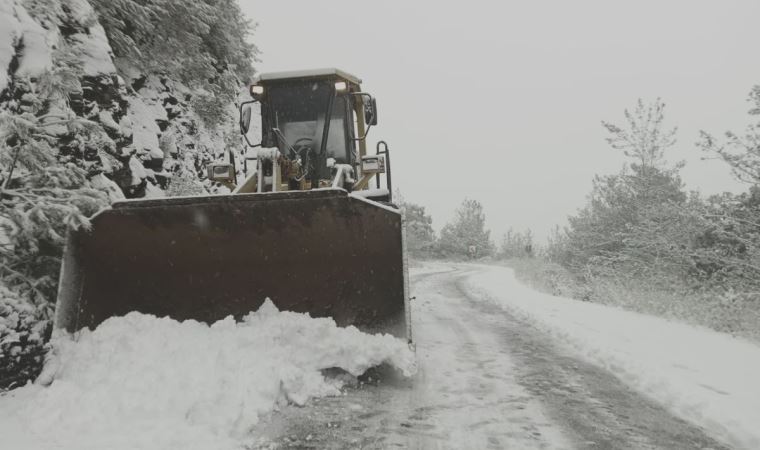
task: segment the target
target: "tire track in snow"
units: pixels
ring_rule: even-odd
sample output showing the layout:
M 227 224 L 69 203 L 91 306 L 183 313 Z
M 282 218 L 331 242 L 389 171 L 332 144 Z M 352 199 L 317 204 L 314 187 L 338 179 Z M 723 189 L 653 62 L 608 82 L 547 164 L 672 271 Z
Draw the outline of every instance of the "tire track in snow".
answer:
M 460 269 L 453 265 L 453 270 L 419 274 L 412 277 L 412 289 L 417 298 L 413 303 L 413 315 L 420 371 L 413 380 L 401 381 L 388 376 L 346 391 L 343 397 L 323 398 L 304 408 L 287 407 L 257 428 L 268 442 L 284 448 L 534 448 L 567 448 L 567 442 L 542 411 L 538 401 L 515 381 L 513 366 L 497 335 L 493 335 L 480 313 L 461 298 L 451 281 Z
M 705 431 L 674 416 L 663 407 L 635 392 L 609 372 L 580 359 L 533 325 L 521 320 L 494 304 L 478 297 L 461 286 L 468 273 L 462 273 L 452 282 L 461 296 L 484 316 L 495 318 L 492 325 L 495 333 L 499 334 L 512 356 L 518 363 L 518 382 L 542 401 L 552 419 L 561 424 L 577 448 L 632 449 L 722 449 L 729 448 L 707 435 Z

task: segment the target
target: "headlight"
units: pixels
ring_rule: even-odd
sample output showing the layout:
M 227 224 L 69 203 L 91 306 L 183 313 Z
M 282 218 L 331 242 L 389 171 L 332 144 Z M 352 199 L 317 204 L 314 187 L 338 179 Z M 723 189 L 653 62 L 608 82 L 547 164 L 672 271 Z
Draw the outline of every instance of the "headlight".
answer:
M 251 95 L 255 96 L 259 96 L 263 94 L 264 92 L 264 87 L 259 85 L 253 85 L 250 87 L 250 91 Z
M 208 178 L 213 181 L 217 181 L 220 182 L 225 181 L 229 181 L 234 179 L 234 171 L 232 165 L 228 163 L 211 163 L 207 165 L 208 174 Z
M 346 90 L 347 88 L 347 83 L 343 81 L 339 81 L 335 83 L 335 89 L 337 92 L 341 92 Z

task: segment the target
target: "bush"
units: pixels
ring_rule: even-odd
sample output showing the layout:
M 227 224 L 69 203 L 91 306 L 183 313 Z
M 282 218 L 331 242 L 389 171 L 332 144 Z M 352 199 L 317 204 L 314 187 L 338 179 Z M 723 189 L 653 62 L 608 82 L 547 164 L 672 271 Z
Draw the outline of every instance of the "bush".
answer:
M 584 300 L 588 300 L 588 293 L 583 284 L 576 279 L 568 270 L 559 264 L 553 263 L 541 258 L 512 258 L 504 261 L 504 264 L 513 269 L 518 280 L 537 290 L 551 295 Z
M 50 331 L 50 307 L 37 308 L 26 299 L 14 292 L 0 285 L 0 390 L 14 387 L 36 377 L 39 373 L 44 355 L 44 343 L 47 339 Z
M 419 258 L 429 258 L 433 253 L 435 241 L 435 235 L 432 226 L 432 219 L 430 215 L 426 213 L 424 206 L 401 200 L 400 205 L 401 210 L 406 226 L 406 242 L 407 250 L 412 257 Z
M 522 282 L 539 291 L 552 295 L 614 306 L 637 312 L 681 321 L 746 338 L 760 342 L 760 294 L 740 293 L 733 290 L 705 289 L 698 291 L 672 278 L 669 279 L 670 289 L 662 289 L 668 276 L 664 273 L 661 280 L 644 280 L 635 275 L 609 271 L 605 273 L 595 272 L 590 268 L 580 277 L 564 267 L 541 258 L 516 258 L 507 260 L 505 264 L 514 269 L 516 277 Z

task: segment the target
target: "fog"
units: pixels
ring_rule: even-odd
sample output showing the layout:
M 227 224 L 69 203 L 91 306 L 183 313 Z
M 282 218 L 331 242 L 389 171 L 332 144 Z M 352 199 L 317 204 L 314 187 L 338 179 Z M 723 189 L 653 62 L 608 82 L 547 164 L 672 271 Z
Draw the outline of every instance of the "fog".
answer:
M 760 59 L 755 55 L 760 29 L 751 21 L 760 16 L 760 3 L 755 0 L 722 2 L 689 0 L 614 2 L 600 0 L 512 2 L 469 1 L 465 2 L 404 1 L 366 2 L 335 0 L 317 2 L 240 0 L 244 11 L 259 24 L 253 40 L 262 52 L 257 68 L 260 72 L 335 66 L 361 77 L 364 88 L 378 98 L 379 126 L 369 133 L 370 146 L 382 138 L 390 143 L 394 182 L 407 200 L 424 205 L 433 216 L 436 230 L 448 221 L 465 196 L 482 201 L 494 238 L 509 228 L 532 229 L 540 238 L 583 205 L 594 175 L 618 172 L 626 158 L 606 144 L 600 121 L 622 122 L 624 108 L 633 106 L 639 97 L 649 101 L 660 97 L 666 102 L 668 123 L 679 127 L 678 142 L 667 159 L 688 161 L 682 174 L 687 187 L 707 194 L 745 188 L 731 179 L 728 169 L 719 161 L 703 161 L 704 154 L 694 146 L 700 129 L 718 134 L 728 129 L 740 131 L 750 121 L 746 96 L 753 85 L 760 82 Z

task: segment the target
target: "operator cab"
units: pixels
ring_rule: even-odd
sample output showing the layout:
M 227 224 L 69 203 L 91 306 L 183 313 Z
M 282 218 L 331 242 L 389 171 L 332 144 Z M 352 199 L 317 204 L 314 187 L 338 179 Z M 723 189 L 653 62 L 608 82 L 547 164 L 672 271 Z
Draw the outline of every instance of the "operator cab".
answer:
M 240 103 L 240 129 L 247 145 L 241 153 L 245 178 L 239 183 L 234 152 L 229 149 L 229 163 L 217 161 L 207 165 L 209 180 L 229 188 L 235 193 L 270 192 L 289 190 L 305 190 L 329 187 L 352 191 L 369 189 L 371 180 L 375 178 L 376 190 L 365 193 L 366 198 L 391 202 L 390 156 L 385 141 L 378 141 L 375 154 L 367 155 L 366 139 L 369 129 L 377 123 L 377 108 L 375 99 L 368 93 L 361 91 L 361 79 L 337 69 L 317 69 L 312 70 L 261 74 L 250 87 L 251 100 Z M 261 138 L 252 138 L 254 105 L 260 108 Z M 255 161 L 255 173 L 248 171 L 249 161 Z M 386 177 L 386 189 L 380 190 L 382 174 Z
M 312 70 L 261 74 L 250 87 L 252 100 L 241 105 L 241 131 L 247 140 L 252 118 L 251 107 L 252 103 L 260 103 L 262 138 L 259 144 L 248 141 L 250 147 L 276 148 L 282 157 L 298 164 L 305 177 L 310 181 L 310 188 L 318 187 L 331 177 L 331 167 L 335 165 L 348 165 L 355 168 L 366 153 L 365 138 L 370 126 L 377 124 L 376 100 L 369 94 L 361 91 L 361 79 L 337 69 L 318 69 Z
M 257 90 L 263 90 L 260 100 L 262 104 L 262 145 L 269 147 L 278 147 L 283 155 L 287 155 L 294 150 L 300 152 L 307 150 L 314 152 L 320 151 L 325 135 L 325 157 L 334 159 L 341 164 L 353 164 L 355 150 L 355 134 L 353 116 L 353 106 L 354 98 L 349 94 L 360 91 L 359 80 L 352 76 L 336 70 L 304 73 L 296 77 L 287 73 L 271 74 L 264 74 L 256 82 Z

